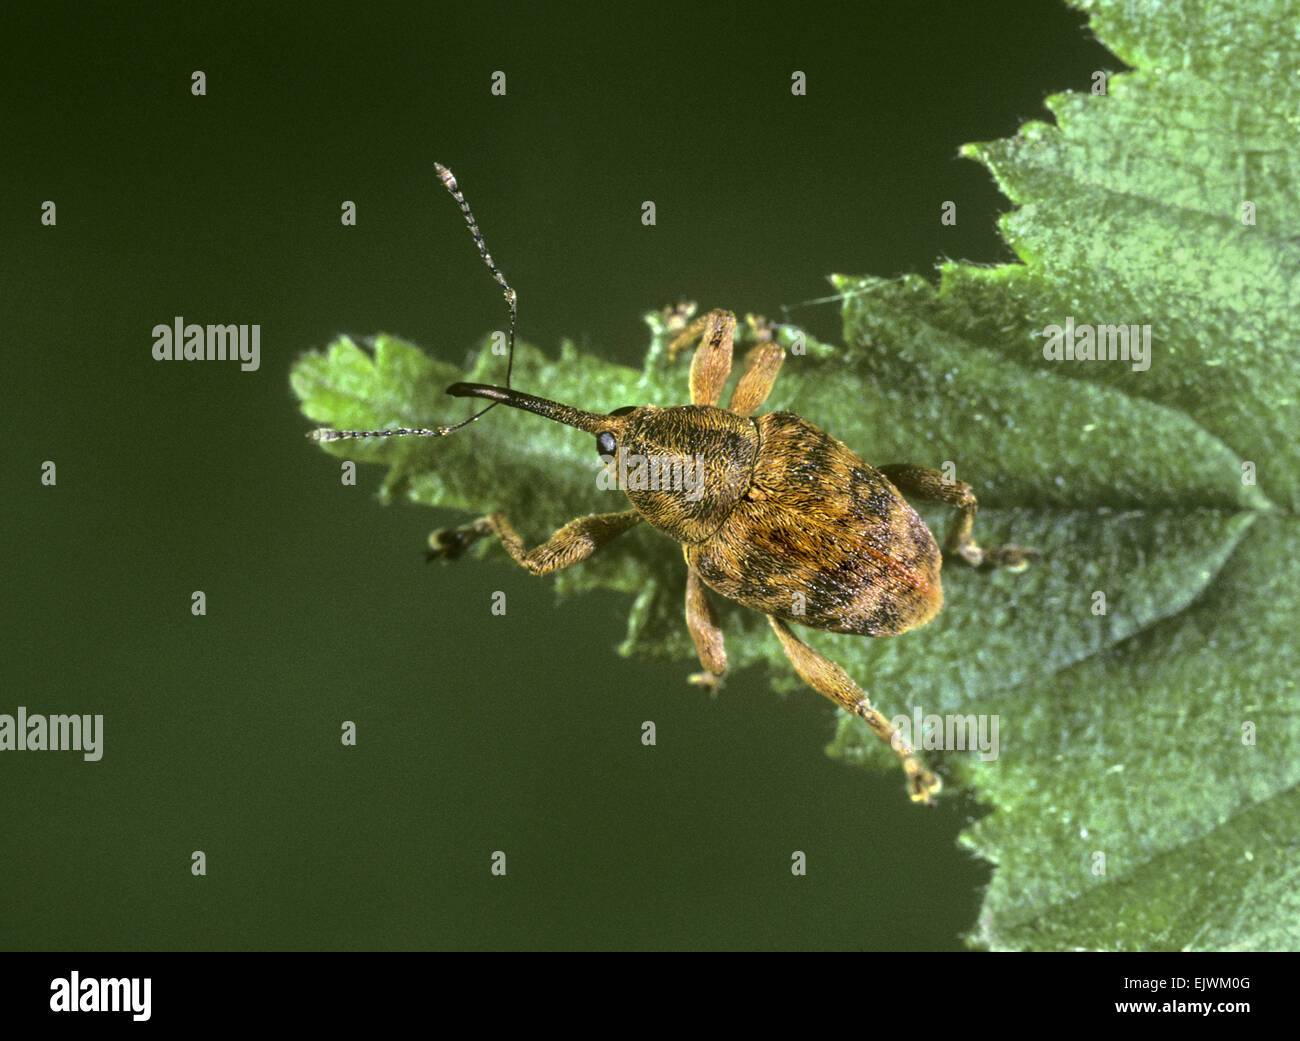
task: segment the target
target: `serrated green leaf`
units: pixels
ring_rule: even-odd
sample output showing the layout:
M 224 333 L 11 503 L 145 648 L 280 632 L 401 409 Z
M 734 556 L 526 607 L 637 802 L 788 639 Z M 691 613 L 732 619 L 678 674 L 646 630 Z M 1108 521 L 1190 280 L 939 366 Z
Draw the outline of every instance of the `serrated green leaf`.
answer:
M 1296 710 L 1300 652 L 1295 641 L 1295 583 L 1300 580 L 1300 525 L 1293 516 L 1260 517 L 1215 580 L 1194 604 L 1133 639 L 1062 672 L 1051 683 L 992 695 L 989 711 L 1003 714 L 1004 753 L 996 763 L 972 763 L 976 787 L 999 810 L 969 830 L 967 842 L 1000 865 L 989 888 L 976 939 L 995 948 L 1142 950 L 1294 949 L 1300 934 L 1297 840 L 1300 835 L 1300 714 Z M 1032 744 L 1007 736 L 1007 731 L 1024 733 Z
M 935 385 L 944 373 L 998 372 L 979 352 L 1001 358 L 1005 390 L 980 379 L 970 396 L 977 437 L 1004 461 L 996 487 L 1021 503 L 1054 502 L 1083 523 L 1066 540 L 1081 561 L 1062 589 L 1043 591 L 1037 603 L 1054 623 L 1079 635 L 1079 658 L 1036 677 L 1021 669 L 1002 690 L 993 682 L 955 710 L 1001 716 L 1003 750 L 995 763 L 965 756 L 966 778 L 996 811 L 968 831 L 964 841 L 998 866 L 972 940 L 997 949 L 1289 949 L 1300 944 L 1295 888 L 1300 840 L 1294 791 L 1300 768 L 1294 628 L 1297 580 L 1296 344 L 1300 339 L 1297 168 L 1300 122 L 1294 78 L 1276 75 L 1300 62 L 1296 4 L 1086 2 L 1101 37 L 1138 71 L 1110 79 L 1106 96 L 1067 95 L 1048 100 L 1059 126 L 1029 124 L 1012 140 L 971 147 L 1019 208 L 1002 221 L 1008 241 L 1026 263 L 992 268 L 947 263 L 938 293 L 917 279 L 889 285 L 844 281 L 847 326 L 876 347 L 879 380 Z M 1151 324 L 1154 344 L 1148 370 L 1114 362 L 1045 360 L 1043 330 L 1072 316 L 1077 322 Z M 1099 640 L 1078 599 L 1105 590 L 1114 627 L 1118 600 L 1132 601 L 1126 624 Z M 1129 516 L 1131 544 L 1114 527 L 1089 543 L 1087 515 L 1105 525 L 1104 504 Z M 876 749 L 846 720 L 835 749 L 849 758 Z M 1034 622 L 1004 614 L 989 635 L 996 641 L 1008 625 L 1033 642 Z M 1037 437 L 1033 447 L 996 420 L 1008 415 Z M 1253 464 L 1258 486 L 1245 484 L 1243 464 Z M 1242 223 L 1247 200 L 1255 206 L 1256 224 Z

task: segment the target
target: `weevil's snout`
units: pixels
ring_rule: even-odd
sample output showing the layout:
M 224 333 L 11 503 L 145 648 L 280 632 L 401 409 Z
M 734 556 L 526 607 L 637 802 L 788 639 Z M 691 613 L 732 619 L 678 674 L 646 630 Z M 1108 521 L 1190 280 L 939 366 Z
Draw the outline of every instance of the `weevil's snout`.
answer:
M 447 388 L 446 394 L 458 397 L 478 397 L 536 414 L 543 417 L 596 435 L 621 429 L 622 422 L 605 415 L 593 413 L 508 388 L 468 383 L 456 383 Z

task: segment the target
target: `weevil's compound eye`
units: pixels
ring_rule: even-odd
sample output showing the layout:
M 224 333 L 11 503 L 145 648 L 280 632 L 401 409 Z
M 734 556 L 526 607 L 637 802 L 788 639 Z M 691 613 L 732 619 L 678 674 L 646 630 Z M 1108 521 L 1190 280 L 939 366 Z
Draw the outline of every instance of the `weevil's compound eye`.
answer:
M 615 452 L 617 445 L 614 435 L 608 432 L 603 432 L 597 435 L 596 440 L 598 452 L 602 456 L 612 456 Z
M 637 406 L 623 406 L 607 414 L 612 417 L 618 417 L 626 415 L 636 410 Z

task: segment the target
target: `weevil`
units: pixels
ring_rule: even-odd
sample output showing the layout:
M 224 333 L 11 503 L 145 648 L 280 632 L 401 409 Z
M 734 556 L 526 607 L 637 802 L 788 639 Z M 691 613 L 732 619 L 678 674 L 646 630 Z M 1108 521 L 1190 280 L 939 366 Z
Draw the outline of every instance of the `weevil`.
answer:
M 981 548 L 971 533 L 978 504 L 970 486 L 928 467 L 904 463 L 873 467 L 834 437 L 792 412 L 755 413 L 771 393 L 786 352 L 772 336 L 759 336 L 725 408 L 718 404 L 732 368 L 736 323 L 733 313 L 714 309 L 683 328 L 670 346 L 670 358 L 698 340 L 689 371 L 690 404 L 629 406 L 594 413 L 515 390 L 510 385 L 518 298 L 491 258 L 470 208 L 449 169 L 437 164 L 439 179 L 459 204 L 481 256 L 502 289 L 511 315 L 505 387 L 459 382 L 446 389 L 451 396 L 486 399 L 489 404 L 461 423 L 433 428 L 362 431 L 317 430 L 308 435 L 320 441 L 365 437 L 449 435 L 501 403 L 586 432 L 606 465 L 626 476 L 628 463 L 677 478 L 620 482 L 631 509 L 575 518 L 530 551 L 502 511 L 491 513 L 461 527 L 433 533 L 430 556 L 452 560 L 480 538 L 496 537 L 517 564 L 541 576 L 582 562 L 643 521 L 680 543 L 686 566 L 685 620 L 704 672 L 693 679 L 716 690 L 728 668 L 723 636 L 708 590 L 763 613 L 800 678 L 840 707 L 862 719 L 901 759 L 912 801 L 931 804 L 942 783 L 845 671 L 795 635 L 790 625 L 874 637 L 898 635 L 932 621 L 942 606 L 941 548 L 904 496 L 955 507 L 942 552 L 973 567 L 1023 570 L 1036 553 L 1016 546 Z

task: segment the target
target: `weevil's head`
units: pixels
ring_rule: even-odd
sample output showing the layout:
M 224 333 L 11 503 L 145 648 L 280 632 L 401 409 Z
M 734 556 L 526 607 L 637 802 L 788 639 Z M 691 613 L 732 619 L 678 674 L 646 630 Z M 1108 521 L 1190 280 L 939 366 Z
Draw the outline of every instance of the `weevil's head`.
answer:
M 488 398 L 594 434 L 596 451 L 606 466 L 598 485 L 622 490 L 646 521 L 680 542 L 701 543 L 720 528 L 749 487 L 758 452 L 757 428 L 751 420 L 712 406 L 685 405 L 665 408 L 627 406 L 606 414 L 588 412 L 512 390 L 475 384 L 454 384 L 448 394 Z

